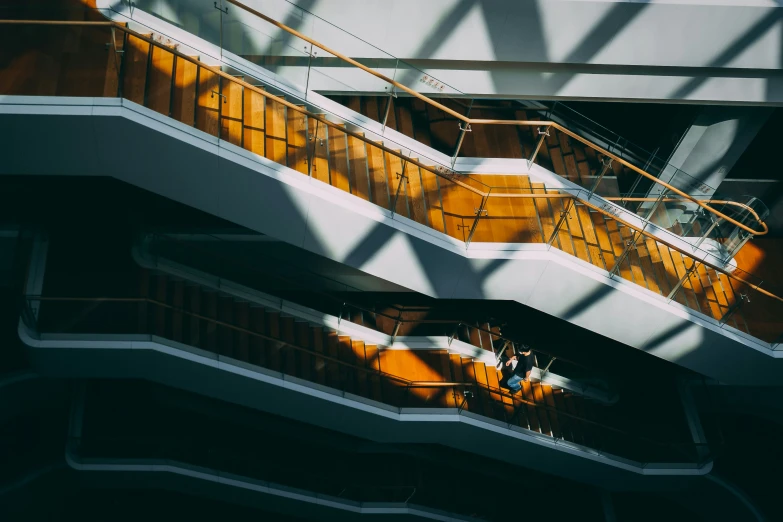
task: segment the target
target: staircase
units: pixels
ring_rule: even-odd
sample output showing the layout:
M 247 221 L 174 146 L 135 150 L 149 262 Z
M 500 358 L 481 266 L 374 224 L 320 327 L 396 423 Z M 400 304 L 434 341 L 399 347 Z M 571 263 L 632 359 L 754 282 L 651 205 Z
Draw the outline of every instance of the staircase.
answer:
M 16 46 L 8 50 L 10 66 L 0 73 L 1 94 L 35 94 L 101 96 L 118 95 L 330 185 L 460 241 L 507 243 L 544 243 L 706 315 L 749 333 L 762 327 L 747 324 L 739 305 L 740 283 L 662 243 L 639 234 L 621 222 L 522 175 L 473 175 L 469 177 L 442 176 L 385 146 L 320 115 L 303 112 L 304 106 L 266 95 L 264 87 L 245 83 L 243 78 L 220 75 L 179 51 L 178 47 L 160 36 L 111 33 L 107 27 L 30 26 L 9 26 L 7 36 Z M 425 143 L 449 141 L 458 130 L 454 121 L 431 114 L 435 109 L 419 100 L 397 98 L 386 123 Z M 594 151 L 561 135 L 547 137 L 538 156 L 557 173 L 568 179 L 594 176 L 598 166 Z M 488 154 L 500 153 L 492 147 L 502 147 L 505 155 L 526 157 L 535 142 L 531 126 L 524 131 L 506 126 L 482 126 L 483 132 L 470 132 L 464 146 Z M 343 100 L 350 107 L 374 117 L 383 114 L 385 98 L 353 97 Z M 38 67 L 42 55 L 59 57 L 57 75 Z M 489 190 L 502 197 L 482 198 L 481 193 Z M 21 27 L 28 38 L 12 38 Z
M 149 333 L 223 356 L 370 399 L 400 407 L 435 407 L 458 408 L 514 424 L 541 434 L 582 444 L 595 445 L 600 431 L 588 419 L 603 418 L 601 407 L 579 395 L 541 383 L 524 383 L 521 394 L 512 395 L 500 385 L 506 379 L 502 372 L 479 361 L 443 350 L 403 350 L 383 349 L 321 326 L 316 326 L 279 312 L 168 276 L 144 270 L 140 272 L 140 294 L 144 299 L 138 305 L 138 333 Z M 465 330 L 466 334 L 481 343 L 481 332 Z

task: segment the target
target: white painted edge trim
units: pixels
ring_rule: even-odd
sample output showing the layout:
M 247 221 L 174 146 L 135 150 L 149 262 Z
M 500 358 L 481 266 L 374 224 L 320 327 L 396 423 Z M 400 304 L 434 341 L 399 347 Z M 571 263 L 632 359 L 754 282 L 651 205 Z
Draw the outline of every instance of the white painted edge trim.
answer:
M 20 317 L 17 331 L 23 343 L 32 349 L 53 350 L 81 349 L 100 350 L 147 350 L 196 363 L 272 385 L 309 395 L 316 398 L 402 422 L 461 422 L 519 440 L 536 444 L 642 475 L 668 476 L 672 475 L 687 476 L 701 475 L 711 472 L 712 460 L 699 467 L 691 464 L 665 463 L 645 464 L 608 454 L 601 454 L 596 450 L 571 442 L 557 439 L 465 411 L 460 412 L 455 408 L 430 409 L 398 408 L 306 381 L 274 371 L 260 369 L 223 356 L 206 357 L 183 345 L 150 335 L 138 336 L 139 340 L 123 341 L 113 338 L 106 340 L 100 335 L 69 336 L 64 340 L 48 336 L 44 339 L 31 332 Z

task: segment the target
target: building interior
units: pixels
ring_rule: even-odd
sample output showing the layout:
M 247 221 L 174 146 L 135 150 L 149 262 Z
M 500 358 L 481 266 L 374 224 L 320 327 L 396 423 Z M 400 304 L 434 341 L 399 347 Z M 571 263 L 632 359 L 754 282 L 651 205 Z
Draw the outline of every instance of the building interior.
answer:
M 0 0 L 0 516 L 3 520 L 308 521 L 505 521 L 530 517 L 595 522 L 783 520 L 777 473 L 783 462 L 783 245 L 783 171 L 776 151 L 783 133 L 783 5 L 777 0 L 431 0 Z

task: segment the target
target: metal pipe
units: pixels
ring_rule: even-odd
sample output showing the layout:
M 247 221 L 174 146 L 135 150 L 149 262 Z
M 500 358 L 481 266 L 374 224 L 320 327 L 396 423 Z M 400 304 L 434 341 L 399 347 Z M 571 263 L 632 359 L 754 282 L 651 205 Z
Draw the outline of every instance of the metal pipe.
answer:
M 540 128 L 538 130 L 540 137 L 535 148 L 533 153 L 528 161 L 528 169 L 530 169 L 545 139 L 545 138 L 549 136 L 548 127 L 546 127 L 546 130 L 542 132 Z

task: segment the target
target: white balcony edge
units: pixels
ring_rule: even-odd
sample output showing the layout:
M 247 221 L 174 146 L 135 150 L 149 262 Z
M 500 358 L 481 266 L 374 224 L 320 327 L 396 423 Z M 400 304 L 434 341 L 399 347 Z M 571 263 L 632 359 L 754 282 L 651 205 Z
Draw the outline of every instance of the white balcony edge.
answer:
M 712 459 L 702 465 L 678 463 L 665 463 L 645 464 L 595 450 L 572 442 L 561 440 L 522 428 L 465 411 L 460 412 L 455 408 L 399 408 L 297 378 L 208 352 L 152 335 L 91 335 L 87 334 L 65 335 L 40 335 L 29 330 L 20 317 L 18 333 L 23 343 L 32 350 L 60 351 L 74 349 L 96 351 L 117 351 L 143 350 L 194 363 L 295 392 L 302 393 L 314 398 L 401 422 L 447 423 L 463 423 L 522 441 L 542 446 L 640 475 L 667 476 L 690 476 L 708 474 L 712 468 Z

